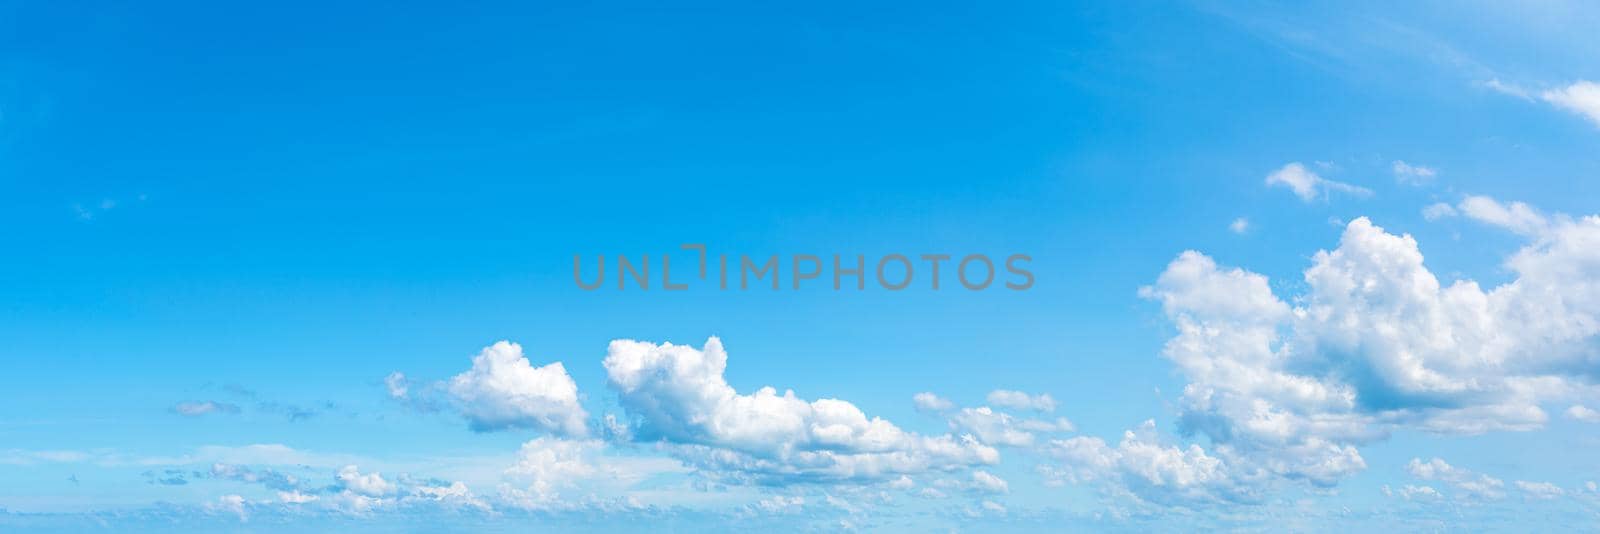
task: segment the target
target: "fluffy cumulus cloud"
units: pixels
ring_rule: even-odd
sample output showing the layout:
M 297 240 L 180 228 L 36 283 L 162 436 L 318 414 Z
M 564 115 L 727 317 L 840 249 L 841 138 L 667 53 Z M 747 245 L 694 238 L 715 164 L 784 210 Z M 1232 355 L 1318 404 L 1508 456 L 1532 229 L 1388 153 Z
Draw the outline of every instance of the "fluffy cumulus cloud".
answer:
M 377 472 L 362 474 L 356 465 L 348 465 L 341 469 L 336 476 L 337 480 L 344 489 L 363 496 L 376 498 L 395 493 L 395 485 L 386 480 Z
M 344 513 L 363 514 L 381 509 L 386 510 L 424 506 L 436 509 L 487 511 L 491 508 L 487 502 L 477 496 L 462 482 L 431 479 L 416 479 L 405 474 L 394 480 L 385 479 L 379 472 L 363 473 L 355 464 L 339 469 L 335 476 L 336 483 L 333 487 L 324 489 L 329 494 L 322 498 L 313 495 L 279 494 L 280 499 L 290 503 L 298 499 L 308 502 L 317 501 L 329 509 Z
M 1332 193 L 1337 193 L 1359 197 L 1371 196 L 1372 190 L 1365 188 L 1324 178 L 1309 169 L 1299 162 L 1292 162 L 1266 176 L 1265 183 L 1270 186 L 1287 188 L 1304 202 L 1310 202 L 1320 198 L 1325 198 Z
M 716 337 L 699 347 L 612 340 L 602 366 L 622 413 L 605 415 L 601 439 L 590 439 L 576 385 L 559 362 L 535 367 L 516 344 L 501 342 L 482 350 L 466 373 L 422 387 L 397 373 L 384 382 L 393 397 L 407 400 L 437 390 L 479 430 L 527 428 L 547 433 L 524 443 L 490 503 L 529 510 L 568 510 L 601 494 L 623 499 L 602 505 L 635 509 L 628 490 L 653 474 L 691 475 L 689 486 L 818 484 L 786 496 L 747 501 L 740 509 L 770 514 L 832 504 L 844 488 L 870 488 L 936 498 L 982 499 L 1009 492 L 1013 485 L 984 467 L 1000 462 L 1000 449 L 1043 462 L 1035 468 L 1050 484 L 1090 484 L 1108 496 L 1143 506 L 1196 508 L 1264 503 L 1288 485 L 1323 492 L 1368 467 L 1359 449 L 1401 430 L 1457 435 L 1535 429 L 1547 424 L 1552 409 L 1573 420 L 1594 422 L 1600 359 L 1600 217 L 1569 217 L 1486 197 L 1469 196 L 1437 210 L 1522 237 L 1526 243 L 1503 263 L 1510 280 L 1488 289 L 1471 280 L 1442 281 L 1426 267 L 1417 241 L 1360 217 L 1346 224 L 1336 246 L 1313 255 L 1291 294 L 1280 296 L 1267 276 L 1221 264 L 1198 251 L 1181 252 L 1139 296 L 1158 304 L 1174 331 L 1161 351 L 1185 383 L 1175 401 L 1177 434 L 1163 434 L 1151 420 L 1112 441 L 1076 432 L 1049 394 L 993 390 L 983 406 L 963 407 L 927 391 L 912 397 L 917 409 L 947 422 L 948 434 L 913 433 L 837 398 L 808 399 L 770 387 L 740 393 L 725 380 L 729 355 Z M 388 476 L 349 465 L 333 473 L 333 485 L 310 483 L 278 471 L 217 464 L 211 477 L 259 485 L 278 495 L 276 503 L 353 513 L 423 504 L 488 509 L 463 483 Z M 1508 482 L 1433 458 L 1405 464 L 1412 483 L 1383 487 L 1385 494 L 1407 502 L 1541 500 L 1600 494 L 1524 480 Z M 620 452 L 647 444 L 649 460 Z
M 661 463 L 676 463 L 668 460 L 657 462 L 646 459 L 625 459 L 606 456 L 607 444 L 601 440 L 540 437 L 524 443 L 518 451 L 516 462 L 503 473 L 508 482 L 499 488 L 500 497 L 509 505 L 520 509 L 543 510 L 562 509 L 584 504 L 595 504 L 594 490 L 601 489 L 606 493 L 621 494 L 626 487 L 652 475 L 676 470 Z M 596 488 L 597 483 L 607 487 Z
M 559 361 L 535 368 L 523 354 L 521 345 L 502 341 L 484 349 L 475 357 L 469 370 L 449 380 L 446 389 L 474 430 L 491 431 L 513 428 L 528 428 L 565 436 L 583 436 L 587 434 L 586 413 L 579 403 L 577 386 Z M 392 393 L 405 394 L 404 377 L 396 373 L 386 380 L 386 385 Z
M 951 470 L 999 462 L 998 450 L 969 435 L 926 436 L 908 432 L 883 419 L 868 417 L 852 403 L 836 399 L 803 400 L 790 391 L 780 393 L 768 386 L 749 394 L 738 394 L 724 379 L 728 356 L 718 338 L 710 338 L 703 348 L 625 340 L 611 342 L 604 363 L 609 383 L 636 426 L 632 434 L 637 440 L 662 442 L 683 459 L 702 468 L 704 472 L 760 480 L 891 480 L 901 475 L 937 470 Z
M 1114 446 L 1097 437 L 1078 437 L 1052 441 L 1047 450 L 1062 463 L 1060 469 L 1050 468 L 1044 472 L 1052 481 L 1075 483 L 1102 482 L 1111 493 L 1157 504 L 1186 506 L 1204 504 L 1254 502 L 1260 499 L 1250 484 L 1244 482 L 1248 474 L 1231 472 L 1228 464 L 1194 444 L 1184 447 L 1163 442 L 1151 420 L 1136 429 L 1125 432 L 1122 441 Z
M 1390 233 L 1363 217 L 1348 223 L 1337 248 L 1316 253 L 1304 275 L 1304 293 L 1279 299 L 1265 275 L 1224 267 L 1199 252 L 1182 252 L 1141 296 L 1159 302 L 1177 332 L 1162 351 L 1187 381 L 1178 403 L 1180 430 L 1209 439 L 1208 451 L 1167 449 L 1173 461 L 1159 465 L 1190 466 L 1188 479 L 1129 475 L 1121 462 L 1126 452 L 1151 440 L 1135 431 L 1117 449 L 1085 437 L 1054 442 L 1057 457 L 1072 461 L 1060 469 L 1071 478 L 1116 478 L 1131 492 L 1150 500 L 1175 496 L 1226 498 L 1251 494 L 1235 484 L 1304 481 L 1315 487 L 1330 487 L 1367 466 L 1357 448 L 1401 428 L 1456 435 L 1537 429 L 1549 420 L 1544 405 L 1594 396 L 1600 328 L 1600 218 L 1548 216 L 1524 205 L 1471 196 L 1457 207 L 1464 215 L 1527 237 L 1530 242 L 1505 262 L 1514 279 L 1490 290 L 1468 279 L 1445 284 L 1425 267 L 1417 243 L 1409 236 Z M 1455 490 L 1482 498 L 1493 497 L 1498 482 L 1455 474 L 1441 462 L 1416 466 L 1418 478 L 1448 482 Z

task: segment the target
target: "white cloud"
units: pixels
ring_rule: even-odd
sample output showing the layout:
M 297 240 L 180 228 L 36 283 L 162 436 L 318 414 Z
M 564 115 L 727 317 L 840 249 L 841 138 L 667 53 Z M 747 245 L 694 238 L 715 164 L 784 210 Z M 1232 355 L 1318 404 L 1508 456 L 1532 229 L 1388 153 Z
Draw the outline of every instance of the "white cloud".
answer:
M 314 502 L 320 498 L 316 495 L 306 494 L 296 490 L 294 491 L 278 491 L 276 494 L 280 502 L 291 504 L 304 504 Z
M 1366 467 L 1356 447 L 1384 438 L 1397 428 L 1456 434 L 1538 429 L 1549 419 L 1540 404 L 1567 399 L 1594 388 L 1589 372 L 1600 337 L 1600 217 L 1545 216 L 1528 207 L 1469 198 L 1461 210 L 1469 216 L 1511 228 L 1533 239 L 1505 263 L 1515 279 L 1487 291 L 1468 279 L 1444 286 L 1424 265 L 1417 243 L 1409 236 L 1390 234 L 1361 217 L 1348 224 L 1337 248 L 1316 253 L 1304 275 L 1305 292 L 1280 300 L 1264 275 L 1222 267 L 1200 252 L 1183 252 L 1142 295 L 1159 302 L 1177 332 L 1162 351 L 1187 381 L 1179 401 L 1181 428 L 1210 438 L 1209 453 L 1235 475 L 1270 475 L 1269 479 L 1305 481 L 1326 488 Z
M 1017 447 L 1029 447 L 1035 443 L 1035 433 L 1069 432 L 1075 429 L 1073 424 L 1065 418 L 1058 418 L 1054 420 L 1045 420 L 1018 418 L 1006 413 L 998 412 L 986 407 L 964 408 L 949 416 L 949 424 L 953 431 L 973 434 L 981 442 L 991 445 Z
M 627 340 L 613 340 L 604 363 L 610 384 L 626 411 L 638 421 L 636 439 L 677 444 L 673 452 L 708 471 L 765 478 L 788 478 L 821 480 L 864 479 L 889 480 L 904 474 L 996 463 L 999 459 L 998 451 L 970 437 L 926 436 L 908 432 L 881 418 L 868 418 L 850 402 L 836 399 L 802 400 L 789 390 L 780 395 L 769 386 L 747 395 L 737 393 L 723 378 L 728 358 L 719 339 L 712 337 L 700 351 L 692 347 Z
M 1385 485 L 1382 489 L 1386 496 L 1392 496 L 1401 498 L 1408 501 L 1415 501 L 1430 502 L 1442 500 L 1443 496 L 1437 490 L 1430 486 L 1422 485 L 1409 485 L 1404 485 L 1397 491 L 1391 490 L 1389 486 Z
M 1600 127 L 1600 84 L 1589 81 L 1578 81 L 1565 87 L 1543 91 L 1539 97 L 1549 103 L 1563 109 L 1583 116 L 1596 125 Z
M 950 417 L 950 426 L 955 430 L 969 433 L 976 436 L 980 442 L 992 445 L 1020 447 L 1032 446 L 1035 435 L 1016 427 L 1013 417 L 1007 414 L 995 412 L 986 406 L 977 408 L 965 408 Z
M 403 500 L 418 501 L 426 501 L 445 504 L 455 508 L 471 508 L 484 511 L 490 510 L 489 504 L 475 496 L 465 484 L 459 481 L 455 481 L 445 485 L 416 485 L 410 488 L 410 494 Z
M 252 444 L 241 446 L 205 446 L 197 447 L 192 455 L 169 458 L 157 457 L 147 457 L 138 459 L 136 463 L 147 465 L 170 465 L 194 463 L 212 463 L 286 465 L 301 465 L 319 467 L 331 467 L 362 459 L 346 454 L 327 454 L 297 449 L 281 444 Z
M 516 464 L 506 471 L 506 475 L 526 487 L 526 492 L 518 496 L 526 508 L 531 503 L 546 505 L 559 501 L 560 490 L 575 487 L 578 482 L 594 475 L 597 470 L 593 458 L 603 446 L 602 442 L 591 440 L 568 440 L 546 437 L 541 437 L 524 443 L 519 451 Z
M 1053 420 L 1031 419 L 1020 419 L 1015 422 L 1016 427 L 1026 431 L 1042 433 L 1065 432 L 1071 432 L 1076 430 L 1076 426 L 1071 421 L 1064 417 L 1058 417 Z
M 1455 208 L 1447 203 L 1440 202 L 1429 205 L 1422 210 L 1422 214 L 1426 220 L 1433 221 L 1456 216 L 1457 212 Z
M 978 491 L 990 493 L 1009 493 L 1009 485 L 1005 480 L 986 471 L 980 470 L 974 470 L 972 473 L 972 479 L 970 483 L 970 487 Z
M 798 495 L 794 496 L 776 495 L 756 502 L 754 505 L 755 508 L 767 514 L 785 514 L 798 513 L 804 506 L 806 501 L 804 497 Z
M 0 452 L 0 464 L 7 465 L 32 465 L 40 463 L 79 463 L 96 459 L 99 455 L 83 451 L 63 450 L 35 450 L 9 449 Z
M 177 414 L 190 417 L 194 417 L 214 413 L 223 413 L 232 414 L 239 413 L 240 409 L 237 405 L 226 403 L 211 401 L 191 401 L 189 402 L 181 402 L 173 406 L 172 411 Z
M 442 381 L 420 384 L 401 372 L 395 371 L 384 377 L 383 384 L 389 397 L 403 406 L 421 412 L 435 412 L 455 401 L 460 408 L 459 400 L 440 394 L 451 384 Z M 488 431 L 490 427 L 474 427 L 478 431 Z
M 366 474 L 360 473 L 358 467 L 354 465 L 349 465 L 341 469 L 336 476 L 342 488 L 363 496 L 376 498 L 385 496 L 395 492 L 396 486 L 382 477 L 380 473 L 375 472 Z
M 1468 196 L 1456 207 L 1462 214 L 1483 223 L 1504 228 L 1515 233 L 1527 236 L 1538 236 L 1548 231 L 1552 221 L 1537 210 L 1521 202 L 1502 203 L 1486 196 Z
M 208 503 L 208 508 L 214 511 L 219 511 L 229 513 L 235 515 L 242 521 L 248 520 L 248 515 L 246 510 L 247 502 L 242 496 L 235 494 L 222 495 L 213 503 Z
M 1229 225 L 1229 230 L 1236 234 L 1244 234 L 1249 230 L 1250 224 L 1247 218 L 1240 217 L 1233 220 Z
M 1062 469 L 1046 472 L 1060 481 L 1074 483 L 1101 482 L 1114 494 L 1130 495 L 1147 502 L 1170 505 L 1187 505 L 1226 502 L 1256 502 L 1259 498 L 1247 484 L 1241 483 L 1222 460 L 1208 454 L 1197 445 L 1182 446 L 1162 444 L 1152 421 L 1147 421 L 1137 429 L 1125 432 L 1122 441 L 1114 448 L 1098 437 L 1078 437 L 1052 441 L 1048 449 L 1051 455 L 1062 462 Z
M 295 476 L 270 469 L 252 469 L 248 467 L 233 464 L 215 463 L 210 470 L 210 477 L 217 479 L 230 480 L 254 484 L 260 484 L 274 490 L 289 491 L 297 491 L 301 486 L 300 482 Z
M 1496 78 L 1482 84 L 1486 87 L 1497 92 L 1529 101 L 1541 100 L 1560 109 L 1579 115 L 1600 127 L 1600 83 L 1584 80 L 1580 80 L 1565 86 L 1540 91 L 1519 85 L 1502 82 Z
M 1432 182 L 1437 175 L 1437 171 L 1429 167 L 1409 164 L 1404 161 L 1396 160 L 1391 164 L 1391 169 L 1395 177 L 1398 182 L 1407 185 L 1418 186 L 1425 185 Z
M 473 494 L 464 482 L 456 481 L 442 481 L 435 479 L 418 479 L 403 473 L 394 480 L 387 479 L 377 472 L 363 473 L 353 464 L 340 469 L 335 475 L 336 485 L 326 489 L 326 496 L 302 495 L 298 490 L 278 493 L 280 500 L 289 503 L 306 503 L 315 501 L 327 510 L 354 515 L 365 515 L 375 510 L 403 508 L 422 504 L 457 509 L 491 510 L 490 504 Z
M 931 392 L 921 392 L 913 395 L 913 401 L 916 408 L 920 411 L 937 413 L 949 410 L 954 407 L 953 403 Z
M 1516 84 L 1503 82 L 1497 78 L 1483 82 L 1482 86 L 1503 94 L 1527 100 L 1533 100 L 1532 92 L 1526 88 Z
M 474 358 L 471 369 L 450 379 L 447 389 L 474 430 L 489 431 L 517 428 L 529 428 L 566 436 L 582 437 L 587 434 L 585 419 L 587 415 L 579 403 L 577 386 L 559 361 L 535 368 L 523 354 L 521 345 L 502 341 L 484 349 Z
M 104 198 L 98 201 L 88 204 L 76 203 L 72 205 L 73 211 L 81 221 L 87 222 L 93 220 L 98 216 L 110 211 L 120 205 L 116 199 L 108 198 Z M 144 195 L 139 195 L 139 201 L 145 200 Z
M 1341 182 L 1326 179 L 1313 172 L 1298 162 L 1292 162 L 1266 176 L 1265 183 L 1269 186 L 1282 186 L 1288 188 L 1303 201 L 1310 202 L 1320 197 L 1326 197 L 1331 191 L 1358 197 L 1370 196 L 1373 192 L 1369 189 Z
M 1565 491 L 1561 488 L 1549 482 L 1536 482 L 1517 480 L 1513 484 L 1530 498 L 1542 500 L 1548 500 L 1557 498 L 1565 495 Z
M 241 447 L 199 447 L 194 454 L 165 457 L 133 457 L 105 450 L 81 459 L 109 467 L 185 466 L 146 472 L 145 476 L 169 477 L 160 481 L 209 479 L 216 484 L 236 486 L 240 484 L 261 486 L 255 493 L 272 495 L 262 500 L 235 499 L 228 495 L 216 503 L 209 503 L 206 509 L 232 513 L 242 511 L 302 514 L 330 512 L 341 514 L 364 515 L 377 510 L 399 510 L 422 505 L 455 509 L 491 510 L 488 502 L 475 497 L 464 482 L 413 477 L 403 472 L 392 478 L 374 470 L 365 472 L 354 463 L 329 465 L 334 460 L 356 458 L 350 455 L 306 453 L 278 445 L 253 445 Z M 434 458 L 421 462 L 431 468 L 463 461 L 459 458 Z M 323 472 L 309 481 L 289 472 L 302 473 L 310 470 Z M 494 455 L 493 462 L 504 462 L 503 456 Z M 461 467 L 447 467 L 445 471 Z
M 987 400 L 991 405 L 1019 410 L 1030 410 L 1044 412 L 1053 412 L 1056 408 L 1056 402 L 1049 394 L 1031 395 L 1024 392 L 1011 390 L 995 390 L 988 393 Z
M 1581 405 L 1572 405 L 1563 413 L 1567 418 L 1588 423 L 1600 423 L 1600 412 Z
M 1458 491 L 1462 492 L 1462 496 L 1482 500 L 1495 500 L 1504 497 L 1504 482 L 1498 479 L 1453 466 L 1438 457 L 1425 462 L 1414 457 L 1406 466 L 1407 473 L 1414 477 L 1424 480 L 1445 482 Z
M 985 470 L 973 470 L 964 478 L 944 478 L 935 480 L 931 485 L 940 489 L 928 488 L 921 492 L 921 496 L 929 498 L 942 498 L 948 495 L 939 489 L 957 492 L 965 492 L 975 495 L 992 495 L 1010 493 L 1009 484 L 1006 480 Z
M 649 478 L 670 474 L 682 474 L 688 471 L 680 462 L 659 456 L 618 455 L 603 441 L 591 439 L 565 439 L 546 436 L 527 441 L 519 449 L 515 463 L 503 472 L 504 483 L 499 488 L 501 499 L 516 508 L 533 510 L 571 509 L 577 506 L 596 503 L 599 495 L 619 497 L 626 503 L 636 485 Z
M 157 456 L 135 455 L 104 449 L 85 451 L 61 450 L 26 450 L 16 449 L 0 450 L 0 464 L 29 465 L 40 463 L 86 463 L 109 467 L 134 466 L 210 465 L 214 463 L 311 466 L 316 467 L 333 467 L 364 460 L 360 457 L 343 454 L 325 454 L 299 450 L 280 444 L 252 444 L 240 446 L 221 446 L 211 445 L 196 447 L 190 453 L 173 456 Z
M 409 382 L 403 373 L 397 371 L 385 376 L 384 383 L 387 391 L 391 398 L 398 399 L 404 399 L 408 398 L 409 392 Z
M 1536 237 L 1546 234 L 1555 226 L 1570 224 L 1570 218 L 1561 215 L 1553 216 L 1547 215 L 1522 202 L 1502 202 L 1486 196 L 1468 195 L 1455 206 L 1445 203 L 1434 203 L 1424 208 L 1422 213 L 1425 219 L 1432 221 L 1461 215 L 1479 222 L 1504 229 L 1528 237 Z

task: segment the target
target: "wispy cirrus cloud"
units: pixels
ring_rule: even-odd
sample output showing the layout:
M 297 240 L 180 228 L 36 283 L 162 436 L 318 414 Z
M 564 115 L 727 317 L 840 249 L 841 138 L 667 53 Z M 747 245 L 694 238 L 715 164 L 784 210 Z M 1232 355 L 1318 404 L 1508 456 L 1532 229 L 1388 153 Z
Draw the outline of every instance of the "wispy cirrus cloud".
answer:
M 1439 458 L 1433 458 L 1425 461 L 1415 457 L 1406 466 L 1406 472 L 1414 478 L 1427 481 L 1437 481 L 1445 483 L 1457 491 L 1463 498 L 1487 500 L 1496 500 L 1504 497 L 1505 483 L 1499 479 L 1454 466 Z
M 1423 209 L 1423 216 L 1429 220 L 1436 220 L 1458 216 L 1462 216 L 1484 224 L 1497 227 L 1527 237 L 1535 237 L 1545 234 L 1557 225 L 1570 221 L 1570 218 L 1562 215 L 1548 215 L 1522 202 L 1502 202 L 1487 196 L 1475 195 L 1467 195 L 1460 202 L 1453 206 L 1446 203 L 1435 203 Z
M 1333 192 L 1355 197 L 1370 197 L 1373 193 L 1371 189 L 1324 178 L 1298 162 L 1291 162 L 1266 176 L 1265 183 L 1269 186 L 1287 188 L 1304 202 L 1311 202 L 1320 198 L 1327 199 Z
M 1391 163 L 1391 171 L 1399 183 L 1414 186 L 1420 186 L 1430 184 L 1437 176 L 1437 171 L 1430 167 L 1410 164 L 1404 161 L 1397 160 Z
M 1000 407 L 1021 410 L 1027 410 L 1043 412 L 1053 412 L 1056 408 L 1056 401 L 1049 393 L 1033 395 L 1020 391 L 1000 389 L 992 391 L 987 395 L 986 399 L 989 404 Z
M 1014 416 L 1003 412 L 996 411 L 987 406 L 972 408 L 964 408 L 949 415 L 948 420 L 951 430 L 975 436 L 978 441 L 989 445 L 1012 447 L 1028 447 L 1034 445 L 1038 434 L 1050 434 L 1074 431 L 1075 427 L 1067 418 L 1043 419 L 1034 419 Z
M 1556 108 L 1580 116 L 1600 128 L 1600 83 L 1587 80 L 1578 80 L 1565 85 L 1560 85 L 1543 89 L 1537 89 L 1515 83 L 1505 82 L 1496 78 L 1483 82 L 1483 86 L 1497 92 L 1532 102 L 1543 102 Z
M 949 410 L 953 408 L 954 404 L 950 401 L 935 394 L 930 392 L 921 392 L 913 395 L 913 401 L 914 405 L 919 411 L 930 412 L 941 412 Z
M 214 401 L 186 401 L 175 404 L 171 409 L 176 414 L 188 417 L 196 417 L 213 413 L 226 414 L 236 414 L 241 411 L 239 406 L 230 403 Z

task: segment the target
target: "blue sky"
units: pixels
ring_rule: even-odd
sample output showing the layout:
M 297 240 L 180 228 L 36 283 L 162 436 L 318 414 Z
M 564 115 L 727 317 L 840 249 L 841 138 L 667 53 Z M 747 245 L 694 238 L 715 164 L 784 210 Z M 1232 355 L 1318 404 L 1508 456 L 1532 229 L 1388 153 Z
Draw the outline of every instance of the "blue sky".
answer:
M 1600 289 L 1600 208 L 1600 43 L 1591 30 L 1600 13 L 1583 3 L 1266 3 L 685 5 L 215 5 L 208 3 L 78 6 L 6 1 L 0 8 L 0 530 L 36 531 L 512 531 L 540 525 L 558 530 L 1181 530 L 1194 528 L 1510 530 L 1595 524 L 1600 467 L 1587 452 L 1600 436 Z M 683 242 L 731 255 L 1030 255 L 1030 289 L 962 290 L 947 270 L 940 289 L 832 291 L 824 278 L 785 290 L 580 290 L 572 281 L 573 257 L 671 255 L 675 276 L 695 265 Z

